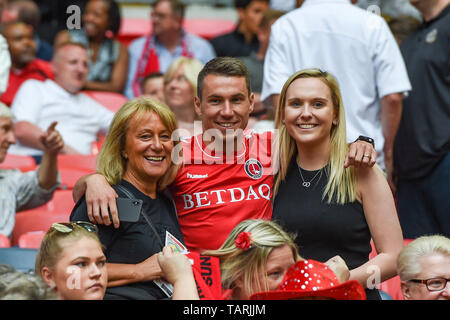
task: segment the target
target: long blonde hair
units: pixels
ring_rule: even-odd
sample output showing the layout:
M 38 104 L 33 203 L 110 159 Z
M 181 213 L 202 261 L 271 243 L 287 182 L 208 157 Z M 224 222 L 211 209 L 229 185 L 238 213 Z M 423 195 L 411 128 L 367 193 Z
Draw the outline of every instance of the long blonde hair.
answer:
M 313 68 L 299 71 L 292 75 L 286 82 L 283 87 L 281 92 L 275 117 L 275 126 L 278 131 L 274 159 L 279 167 L 279 173 L 275 179 L 274 190 L 274 195 L 276 194 L 281 183 L 285 180 L 288 169 L 292 159 L 296 154 L 297 149 L 295 140 L 290 136 L 288 131 L 282 120 L 285 109 L 287 91 L 290 85 L 296 80 L 300 78 L 317 78 L 324 82 L 330 90 L 332 101 L 338 116 L 338 121 L 336 125 L 333 124 L 330 133 L 330 151 L 328 164 L 325 171 L 329 179 L 323 194 L 323 200 L 326 196 L 328 204 L 334 201 L 340 204 L 356 201 L 356 181 L 353 167 L 344 168 L 344 164 L 348 149 L 346 137 L 345 114 L 338 83 L 334 76 L 329 73 Z
M 158 115 L 165 126 L 169 130 L 170 134 L 174 134 L 177 127 L 177 121 L 173 112 L 163 103 L 153 99 L 144 97 L 140 97 L 128 101 L 117 111 L 111 123 L 110 128 L 105 140 L 98 158 L 97 172 L 103 175 L 110 184 L 115 185 L 122 179 L 126 169 L 126 159 L 123 158 L 122 153 L 125 147 L 126 135 L 129 129 L 130 121 L 134 116 L 139 117 L 148 112 L 152 112 Z M 162 190 L 170 184 L 175 179 L 179 166 L 172 161 L 169 170 L 158 180 L 158 190 Z M 174 146 L 180 142 L 175 136 L 174 141 Z
M 256 292 L 268 290 L 266 283 L 262 283 L 257 275 L 264 274 L 267 260 L 269 255 L 275 248 L 287 245 L 291 248 L 295 262 L 302 259 L 298 253 L 297 248 L 293 240 L 295 236 L 286 233 L 276 222 L 256 219 L 249 219 L 241 222 L 232 230 L 225 241 L 219 249 L 206 251 L 202 254 L 219 257 L 220 261 L 222 284 L 223 289 L 233 289 L 237 280 L 241 280 L 247 292 Z M 236 247 L 235 240 L 243 232 L 251 232 L 251 247 L 245 250 Z M 252 285 L 256 282 L 256 288 Z

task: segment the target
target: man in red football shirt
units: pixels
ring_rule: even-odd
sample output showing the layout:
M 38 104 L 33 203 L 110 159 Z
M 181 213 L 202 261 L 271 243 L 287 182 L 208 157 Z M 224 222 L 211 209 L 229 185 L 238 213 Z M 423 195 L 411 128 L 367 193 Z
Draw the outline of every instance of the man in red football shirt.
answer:
M 207 249 L 218 249 L 231 231 L 239 222 L 248 219 L 270 219 L 272 214 L 272 206 L 271 202 L 274 171 L 272 167 L 271 154 L 272 132 L 256 133 L 245 129 L 254 105 L 254 96 L 250 88 L 250 77 L 246 66 L 238 59 L 227 57 L 219 57 L 208 62 L 198 76 L 198 89 L 195 101 L 195 110 L 202 120 L 202 132 L 182 141 L 182 158 L 176 152 L 172 154 L 172 161 L 181 161 L 185 164 L 179 171 L 175 180 L 169 188 L 175 203 L 186 247 L 190 250 L 200 252 Z M 101 175 L 95 174 L 80 179 L 74 189 L 74 199 L 78 200 L 85 192 L 90 220 L 95 223 L 111 225 L 108 209 L 110 210 L 115 228 L 119 225 L 115 200 L 117 195 Z M 374 150 L 368 142 L 352 143 L 348 157 L 350 165 L 355 162 L 361 163 L 363 154 L 372 153 L 371 160 L 376 158 Z
M 18 90 L 22 83 L 29 79 L 44 80 L 48 78 L 53 79 L 53 73 L 50 64 L 46 61 L 36 58 L 36 47 L 33 36 L 33 28 L 25 23 L 18 21 L 5 23 L 1 28 L 1 32 L 7 41 L 11 59 L 11 65 L 8 83 L 6 90 L 0 97 L 0 101 L 9 106 L 10 106 Z

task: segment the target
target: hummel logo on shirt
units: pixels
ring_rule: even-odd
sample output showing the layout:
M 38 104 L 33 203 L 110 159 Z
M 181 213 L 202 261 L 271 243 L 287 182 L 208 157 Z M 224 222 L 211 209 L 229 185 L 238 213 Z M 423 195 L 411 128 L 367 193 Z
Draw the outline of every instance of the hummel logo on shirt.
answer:
M 203 179 L 208 177 L 208 174 L 202 174 L 204 175 L 198 174 L 193 174 L 187 173 L 187 178 L 194 179 Z

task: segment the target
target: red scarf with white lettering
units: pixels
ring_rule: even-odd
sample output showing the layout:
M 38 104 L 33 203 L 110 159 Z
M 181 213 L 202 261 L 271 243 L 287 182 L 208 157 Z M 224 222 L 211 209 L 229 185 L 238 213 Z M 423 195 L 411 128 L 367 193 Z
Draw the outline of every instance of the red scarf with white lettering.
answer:
M 220 263 L 218 258 L 212 256 L 202 255 L 196 252 L 188 252 L 187 257 L 193 261 L 192 268 L 197 286 L 198 293 L 201 300 L 224 300 L 224 294 L 222 290 L 221 280 Z
M 135 75 L 133 80 L 132 87 L 133 92 L 136 97 L 140 96 L 142 92 L 141 87 L 141 83 L 146 76 L 151 73 L 160 71 L 159 59 L 155 49 L 155 36 L 148 35 L 145 42 L 140 59 L 139 59 Z M 181 31 L 180 44 L 182 48 L 182 56 L 190 58 L 193 58 L 193 54 L 190 52 L 186 43 L 185 34 L 183 31 Z

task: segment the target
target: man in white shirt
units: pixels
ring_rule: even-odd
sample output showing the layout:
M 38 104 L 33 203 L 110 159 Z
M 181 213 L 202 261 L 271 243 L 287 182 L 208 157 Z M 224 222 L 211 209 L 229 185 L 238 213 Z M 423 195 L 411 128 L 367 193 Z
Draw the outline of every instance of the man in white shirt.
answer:
M 396 42 L 386 23 L 381 17 L 352 5 L 349 0 L 305 0 L 302 6 L 281 17 L 272 27 L 268 51 L 265 59 L 264 76 L 261 100 L 271 99 L 275 107 L 282 87 L 289 76 L 298 70 L 315 67 L 331 73 L 338 79 L 346 112 L 347 136 L 349 143 L 362 135 L 374 138 L 378 164 L 385 169 L 390 181 L 393 167 L 393 144 L 401 115 L 403 93 L 411 89 L 404 62 Z
M 11 65 L 11 61 L 7 43 L 5 38 L 1 35 L 0 36 L 0 95 L 7 90 L 6 89 L 8 83 L 9 73 Z
M 52 61 L 52 66 L 55 77 L 54 81 L 49 79 L 45 81 L 27 80 L 20 88 L 11 106 L 16 119 L 15 128 L 15 134 L 19 143 L 11 148 L 11 153 L 16 154 L 38 156 L 42 154 L 43 147 L 39 139 L 43 131 L 55 120 L 59 123 L 59 130 L 66 144 L 62 152 L 69 154 L 90 154 L 91 146 L 99 132 L 105 133 L 108 129 L 114 114 L 109 110 L 79 91 L 86 85 L 88 70 L 88 56 L 86 50 L 82 45 L 74 43 L 67 43 L 57 48 Z

